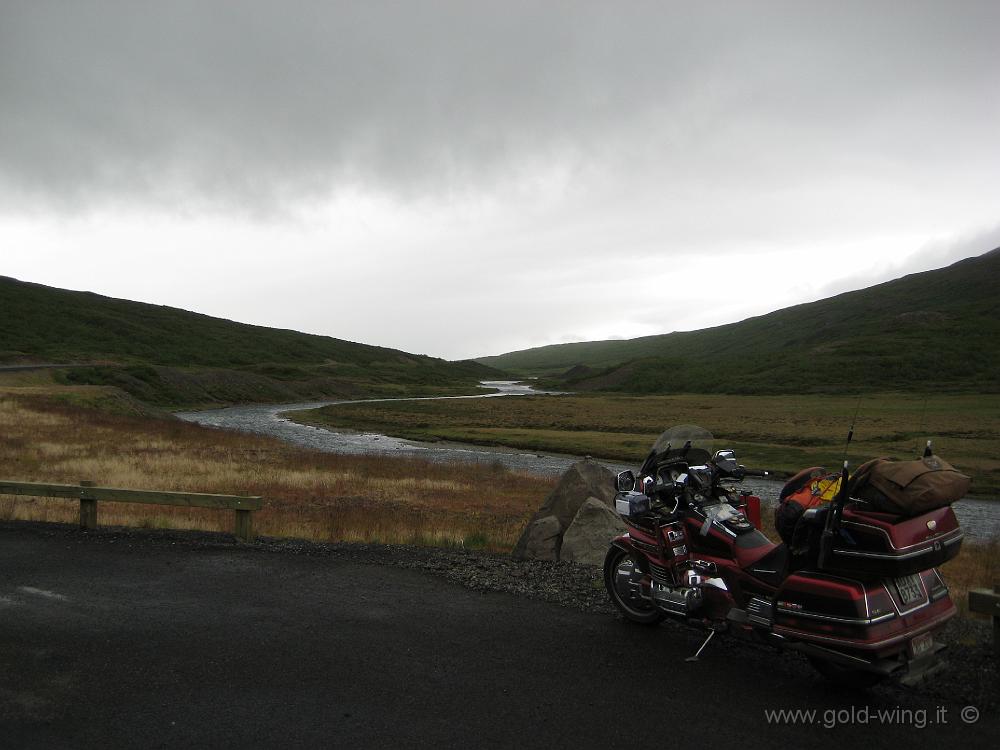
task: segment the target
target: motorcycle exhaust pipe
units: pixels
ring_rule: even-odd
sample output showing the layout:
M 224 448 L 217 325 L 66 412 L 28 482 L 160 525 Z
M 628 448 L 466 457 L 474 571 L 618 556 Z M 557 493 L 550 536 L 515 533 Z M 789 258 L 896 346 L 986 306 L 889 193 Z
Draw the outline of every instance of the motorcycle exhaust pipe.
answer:
M 657 583 L 652 585 L 652 597 L 657 606 L 672 614 L 685 615 L 698 608 L 702 602 L 702 593 L 699 588 L 679 587 L 672 587 Z

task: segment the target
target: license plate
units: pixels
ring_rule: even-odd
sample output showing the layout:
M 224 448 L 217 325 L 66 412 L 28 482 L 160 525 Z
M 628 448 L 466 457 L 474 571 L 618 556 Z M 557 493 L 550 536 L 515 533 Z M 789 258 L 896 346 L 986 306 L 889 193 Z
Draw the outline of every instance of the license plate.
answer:
M 895 584 L 903 604 L 909 604 L 917 601 L 923 598 L 923 589 L 920 580 L 919 575 L 915 574 L 895 579 Z
M 933 636 L 929 633 L 915 637 L 910 643 L 911 652 L 914 659 L 932 651 L 934 646 Z

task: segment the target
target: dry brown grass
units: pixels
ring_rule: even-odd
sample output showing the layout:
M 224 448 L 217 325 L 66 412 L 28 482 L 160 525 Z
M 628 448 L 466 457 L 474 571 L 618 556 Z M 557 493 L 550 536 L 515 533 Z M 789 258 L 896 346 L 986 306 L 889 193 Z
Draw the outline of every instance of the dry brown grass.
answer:
M 264 496 L 265 505 L 255 518 L 259 534 L 325 540 L 482 546 L 499 551 L 511 548 L 527 520 L 551 487 L 553 481 L 511 472 L 503 468 L 436 464 L 420 460 L 332 455 L 295 448 L 272 439 L 210 429 L 175 420 L 113 414 L 77 405 L 35 389 L 0 389 L 0 477 L 24 481 L 75 483 L 87 478 L 103 486 Z M 108 503 L 99 504 L 100 524 L 214 530 L 232 530 L 232 514 L 209 510 Z M 78 517 L 76 504 L 64 500 L 0 497 L 0 519 L 74 522 Z
M 946 583 L 951 591 L 951 595 L 962 614 L 969 615 L 968 606 L 968 591 L 974 588 L 992 588 L 995 584 L 1000 583 L 1000 542 L 995 539 L 988 542 L 964 543 L 961 552 L 956 558 L 942 566 L 941 571 Z M 986 615 L 972 615 L 985 619 Z

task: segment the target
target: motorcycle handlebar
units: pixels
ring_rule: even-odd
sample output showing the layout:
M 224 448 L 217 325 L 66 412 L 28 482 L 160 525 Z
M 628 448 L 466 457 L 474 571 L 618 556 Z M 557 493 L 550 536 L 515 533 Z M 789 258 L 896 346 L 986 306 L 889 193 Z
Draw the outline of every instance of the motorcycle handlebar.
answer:
M 758 477 L 763 478 L 768 476 L 768 472 L 761 470 L 744 470 L 744 476 L 754 477 Z

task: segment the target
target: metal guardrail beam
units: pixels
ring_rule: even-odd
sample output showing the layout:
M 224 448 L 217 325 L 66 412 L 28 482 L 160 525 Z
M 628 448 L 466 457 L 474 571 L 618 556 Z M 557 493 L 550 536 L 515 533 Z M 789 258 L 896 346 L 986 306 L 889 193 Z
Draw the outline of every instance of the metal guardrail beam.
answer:
M 251 542 L 254 536 L 251 512 L 262 509 L 263 502 L 260 496 L 243 496 L 99 487 L 88 481 L 81 481 L 79 485 L 24 482 L 0 480 L 0 495 L 13 495 L 70 499 L 80 500 L 80 527 L 91 529 L 97 526 L 97 501 L 154 504 L 188 507 L 197 507 L 235 511 L 235 534 L 241 541 Z
M 973 589 L 969 591 L 969 611 L 992 616 L 994 640 L 994 654 L 1000 660 L 1000 584 L 995 584 L 993 591 L 985 588 Z

